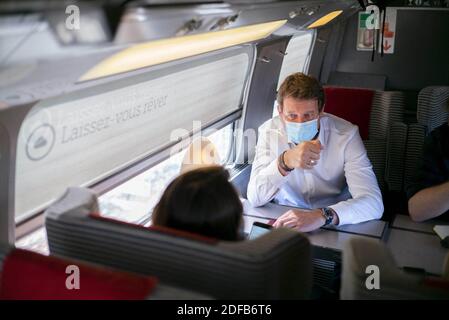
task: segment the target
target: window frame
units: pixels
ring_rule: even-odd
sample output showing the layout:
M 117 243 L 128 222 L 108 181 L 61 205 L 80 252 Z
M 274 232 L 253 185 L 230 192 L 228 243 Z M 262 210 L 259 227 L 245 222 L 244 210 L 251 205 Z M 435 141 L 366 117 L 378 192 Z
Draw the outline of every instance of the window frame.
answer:
M 2 146 L 6 146 L 5 157 L 0 158 L 0 164 L 6 164 L 2 167 L 6 170 L 6 178 L 0 185 L 6 187 L 6 201 L 1 204 L 0 209 L 7 213 L 0 218 L 0 225 L 5 231 L 0 238 L 0 242 L 13 244 L 18 240 L 41 227 L 46 222 L 43 214 L 48 205 L 16 222 L 15 203 L 15 167 L 18 133 L 27 115 L 33 108 L 36 102 L 32 102 L 21 106 L 2 110 L 2 116 L 4 121 L 0 122 L 0 131 L 5 130 L 8 135 L 4 135 L 0 140 Z M 237 109 L 229 114 L 215 121 L 206 124 L 201 131 L 203 136 L 213 129 L 221 129 L 233 122 L 231 140 L 224 164 L 229 163 L 235 157 L 233 152 L 235 141 L 234 135 L 235 127 L 235 122 L 242 118 L 244 104 L 247 94 L 247 90 L 251 77 L 255 59 L 256 49 L 254 44 L 244 44 L 201 55 L 151 67 L 147 70 L 138 70 L 133 72 L 139 74 L 153 70 L 183 64 L 190 65 L 189 62 L 201 60 L 210 61 L 209 55 L 218 59 L 229 52 L 247 52 L 249 61 L 248 71 L 245 77 L 245 82 Z M 168 158 L 170 150 L 174 147 L 180 147 L 184 149 L 187 147 L 186 141 L 198 132 L 190 132 L 188 135 L 177 141 L 170 142 L 146 156 L 102 179 L 84 186 L 90 188 L 99 195 L 103 194 Z M 106 79 L 93 80 L 94 84 L 116 80 L 128 76 L 120 74 Z M 80 90 L 93 84 L 86 82 L 79 85 Z M 9 125 L 4 127 L 5 123 Z
M 302 70 L 297 70 L 297 72 L 302 72 L 306 74 L 308 73 L 311 58 L 315 44 L 317 33 L 315 29 L 307 31 L 303 32 L 301 35 L 296 35 L 296 37 L 306 35 L 310 33 L 312 37 L 309 49 L 304 62 Z M 277 101 L 275 98 L 273 105 L 273 117 L 277 116 L 278 113 L 277 108 Z M 281 80 L 280 78 L 282 74 L 282 65 L 279 73 L 279 77 L 277 85 L 277 90 L 278 90 L 281 84 Z M 287 45 L 287 50 L 289 45 L 291 40 L 295 38 L 294 34 L 289 40 L 288 44 Z

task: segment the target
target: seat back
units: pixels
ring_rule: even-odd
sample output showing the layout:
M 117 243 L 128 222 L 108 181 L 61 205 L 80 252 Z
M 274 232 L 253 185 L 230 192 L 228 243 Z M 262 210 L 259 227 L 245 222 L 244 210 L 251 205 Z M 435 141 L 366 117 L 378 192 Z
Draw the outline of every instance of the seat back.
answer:
M 405 169 L 404 176 L 405 185 L 409 184 L 419 165 L 422 158 L 422 151 L 426 135 L 436 128 L 447 122 L 449 118 L 448 106 L 449 102 L 449 86 L 431 86 L 423 89 L 419 92 L 417 110 L 417 123 L 410 124 L 408 128 L 408 132 L 406 144 Z
M 408 125 L 408 131 L 406 143 L 406 148 L 404 174 L 404 185 L 407 186 L 411 181 L 416 173 L 422 157 L 424 142 L 426 135 L 426 127 L 419 123 L 414 123 Z
M 88 189 L 78 188 L 69 188 L 65 195 L 46 210 L 46 224 L 50 253 L 79 259 L 138 273 L 155 275 L 165 283 L 207 294 L 215 298 L 234 299 L 260 299 L 307 298 L 310 294 L 312 278 L 311 251 L 308 239 L 296 231 L 284 229 L 277 229 L 257 239 L 233 242 L 219 241 L 214 242 L 192 239 L 138 226 L 92 218 L 90 213 L 98 211 L 97 196 Z
M 406 144 L 408 132 L 408 127 L 405 123 L 399 122 L 393 122 L 390 127 L 387 138 L 387 155 L 385 171 L 385 180 L 389 191 L 394 193 L 396 195 L 401 193 L 404 189 L 404 179 L 406 172 L 407 164 L 404 165 L 405 162 Z
M 19 249 L 13 249 L 3 258 L 0 288 L 0 299 L 10 299 L 14 300 L 29 299 L 34 300 L 61 299 L 66 300 L 79 299 L 83 300 L 98 299 L 144 299 L 150 295 L 157 283 L 157 279 L 153 277 L 148 277 L 122 272 L 115 271 L 86 264 L 79 261 L 63 259 L 58 257 L 46 256 L 30 251 Z
M 338 87 L 330 87 L 326 86 L 324 89 L 325 93 L 325 111 L 342 118 L 358 126 L 360 134 L 363 140 L 369 140 L 369 130 L 374 92 L 373 90 L 365 89 L 348 88 Z
M 448 108 L 449 94 L 449 86 L 431 86 L 422 89 L 419 93 L 418 97 L 417 114 L 417 122 L 426 127 L 426 134 L 430 133 L 434 129 L 443 124 L 448 122 L 449 116 Z
M 369 126 L 369 139 L 379 139 L 383 140 L 387 139 L 388 133 L 392 124 L 399 122 L 403 122 L 404 118 L 405 102 L 405 93 L 398 91 L 375 91 L 373 98 Z
M 369 89 L 363 89 L 336 87 L 325 87 L 326 103 L 325 111 L 331 113 L 351 122 L 359 127 L 359 131 L 365 145 L 368 156 L 373 166 L 373 170 L 376 175 L 380 189 L 384 191 L 386 186 L 386 172 L 387 150 L 388 133 L 395 122 L 403 122 L 405 102 L 405 96 L 402 92 L 392 91 L 376 91 Z
M 171 300 L 175 299 L 188 300 L 201 300 L 210 299 L 209 296 L 163 284 L 159 282 L 157 278 L 144 276 L 105 268 L 76 260 L 50 256 L 46 256 L 30 251 L 0 247 L 0 299 L 29 300 L 35 299 L 39 300 L 46 299 L 58 300 L 77 299 L 126 299 Z M 67 273 L 67 266 L 75 266 L 79 268 L 79 289 L 68 289 L 66 285 L 67 278 L 73 284 L 69 278 L 74 269 Z M 5 262 L 5 271 L 3 272 Z
M 358 299 L 449 299 L 449 281 L 441 278 L 429 277 L 422 274 L 411 273 L 398 268 L 390 252 L 384 243 L 376 240 L 364 238 L 353 238 L 347 242 L 343 251 L 342 278 L 340 295 L 341 299 L 351 300 Z M 379 275 L 378 282 L 375 278 Z

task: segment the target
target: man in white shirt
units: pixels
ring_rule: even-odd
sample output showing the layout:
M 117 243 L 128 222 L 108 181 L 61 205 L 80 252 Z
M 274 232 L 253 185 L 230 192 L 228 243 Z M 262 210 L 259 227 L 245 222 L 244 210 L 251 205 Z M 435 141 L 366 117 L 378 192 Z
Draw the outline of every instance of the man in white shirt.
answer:
M 261 206 L 273 200 L 279 204 L 303 208 L 288 211 L 276 220 L 274 227 L 291 227 L 303 232 L 311 231 L 328 224 L 340 225 L 357 223 L 381 218 L 383 211 L 382 196 L 357 127 L 345 120 L 323 112 L 324 104 L 324 90 L 317 80 L 301 73 L 295 73 L 285 79 L 279 90 L 277 98 L 279 115 L 265 122 L 259 129 L 259 136 L 247 193 L 248 199 L 253 206 Z

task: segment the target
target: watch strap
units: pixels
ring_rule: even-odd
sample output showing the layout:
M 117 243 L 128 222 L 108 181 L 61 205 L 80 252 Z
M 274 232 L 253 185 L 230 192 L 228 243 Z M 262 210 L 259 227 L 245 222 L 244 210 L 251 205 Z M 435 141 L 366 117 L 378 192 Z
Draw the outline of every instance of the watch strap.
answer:
M 323 216 L 325 219 L 325 226 L 331 224 L 334 218 L 334 214 L 332 209 L 327 207 L 321 209 Z

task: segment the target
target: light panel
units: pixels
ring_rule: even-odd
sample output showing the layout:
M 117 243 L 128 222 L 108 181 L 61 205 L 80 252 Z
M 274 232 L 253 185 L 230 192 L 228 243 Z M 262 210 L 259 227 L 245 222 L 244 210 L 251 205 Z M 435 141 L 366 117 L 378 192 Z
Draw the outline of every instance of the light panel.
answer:
M 327 15 L 324 16 L 317 20 L 307 27 L 309 29 L 320 27 L 327 24 L 338 16 L 343 12 L 342 10 L 338 10 L 327 14 Z
M 287 20 L 280 20 L 271 22 L 258 24 L 232 29 L 201 34 L 158 40 L 132 46 L 104 60 L 91 69 L 78 80 L 82 81 L 89 80 L 134 70 L 175 60 L 245 43 L 265 38 L 285 24 Z

